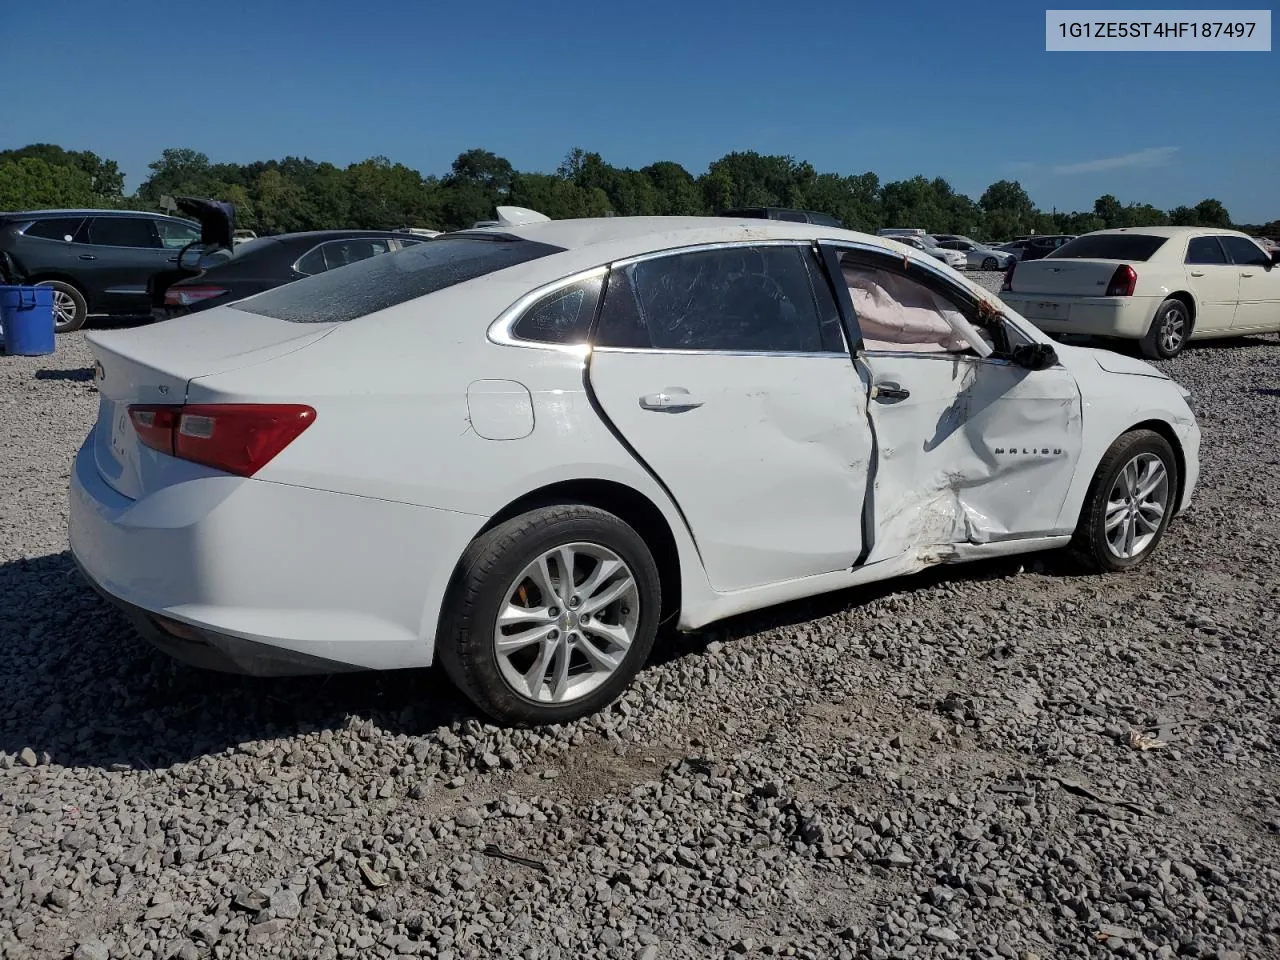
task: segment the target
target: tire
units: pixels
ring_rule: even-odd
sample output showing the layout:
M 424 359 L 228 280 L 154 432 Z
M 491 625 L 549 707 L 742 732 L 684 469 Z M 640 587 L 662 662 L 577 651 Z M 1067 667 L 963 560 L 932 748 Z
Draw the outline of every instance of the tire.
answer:
M 563 723 L 589 715 L 610 704 L 625 690 L 649 656 L 659 624 L 662 603 L 659 570 L 644 540 L 627 524 L 609 512 L 580 504 L 540 508 L 502 523 L 474 540 L 462 557 L 446 605 L 437 642 L 440 661 L 452 682 L 483 712 L 500 723 L 518 726 Z M 577 587 L 589 587 L 582 595 L 562 590 L 560 555 L 571 549 Z M 524 635 L 524 643 L 500 654 L 498 637 Z M 528 607 L 530 615 L 499 623 L 500 612 Z M 592 588 L 587 584 L 600 569 L 615 570 Z M 622 648 L 604 637 L 630 634 L 629 644 Z M 620 569 L 597 567 L 603 561 L 622 564 Z M 623 573 L 630 575 L 631 587 L 622 591 Z M 540 561 L 545 577 L 536 573 Z
M 1072 543 L 1072 550 L 1087 567 L 1097 572 L 1117 572 L 1131 569 L 1143 563 L 1156 549 L 1177 507 L 1178 474 L 1177 459 L 1167 440 L 1151 430 L 1135 430 L 1118 438 L 1101 460 L 1091 483 Z M 1126 493 L 1134 488 L 1134 480 L 1138 488 L 1137 507 Z M 1160 502 L 1160 513 L 1152 526 L 1155 511 L 1149 504 Z M 1154 484 L 1151 494 L 1145 499 L 1140 496 L 1143 489 Z M 1162 482 L 1155 475 L 1156 462 L 1164 473 Z M 1126 534 L 1132 529 L 1135 538 L 1129 542 Z M 1110 521 L 1114 529 L 1107 530 Z
M 1142 354 L 1149 359 L 1169 360 L 1178 355 L 1184 347 L 1191 333 L 1192 325 L 1190 311 L 1186 303 L 1179 299 L 1171 298 L 1162 302 L 1156 313 L 1149 329 L 1139 342 Z
M 999 268 L 998 261 L 993 257 L 988 257 L 983 260 L 981 269 L 985 271 L 992 272 L 997 271 Z
M 36 286 L 46 286 L 54 289 L 54 298 L 55 333 L 66 333 L 81 329 L 88 318 L 88 308 L 85 296 L 74 286 L 62 281 L 48 280 L 37 282 Z

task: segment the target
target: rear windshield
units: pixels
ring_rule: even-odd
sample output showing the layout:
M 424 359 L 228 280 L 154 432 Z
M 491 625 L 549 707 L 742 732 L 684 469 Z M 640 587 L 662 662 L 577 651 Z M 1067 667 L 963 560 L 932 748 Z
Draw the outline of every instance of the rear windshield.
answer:
M 274 288 L 232 308 L 291 322 L 324 323 L 349 321 L 500 270 L 562 251 L 560 247 L 501 235 L 489 237 L 460 237 L 435 239 L 398 252 L 370 258 Z
M 1099 259 L 1138 262 L 1145 262 L 1165 243 L 1167 238 L 1140 234 L 1102 234 L 1081 236 L 1069 241 L 1048 254 L 1045 258 Z

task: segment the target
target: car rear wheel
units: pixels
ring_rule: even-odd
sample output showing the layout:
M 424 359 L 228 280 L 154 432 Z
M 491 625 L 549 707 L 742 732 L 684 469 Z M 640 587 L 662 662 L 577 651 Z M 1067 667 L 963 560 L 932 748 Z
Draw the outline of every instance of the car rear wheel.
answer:
M 982 269 L 985 271 L 995 271 L 999 269 L 998 261 L 993 257 L 986 257 L 982 263 Z
M 1171 359 L 1182 351 L 1191 332 L 1191 320 L 1188 307 L 1183 301 L 1176 299 L 1168 299 L 1163 302 L 1158 309 L 1147 333 L 1140 341 L 1142 354 L 1150 359 Z
M 1075 553 L 1091 568 L 1100 572 L 1116 572 L 1137 566 L 1150 556 L 1163 536 L 1177 504 L 1177 461 L 1170 444 L 1160 434 L 1147 430 L 1135 430 L 1118 438 L 1100 462 L 1090 487 L 1072 545 Z
M 45 286 L 53 288 L 53 301 L 55 333 L 64 333 L 74 331 L 84 327 L 88 314 L 87 302 L 84 296 L 76 287 L 62 281 L 38 281 L 36 286 Z
M 520 725 L 562 723 L 594 713 L 616 699 L 635 677 L 649 655 L 657 630 L 661 605 L 660 578 L 654 558 L 641 537 L 617 516 L 591 506 L 569 505 L 540 508 L 501 524 L 476 539 L 462 558 L 436 644 L 447 675 L 477 707 L 499 722 Z

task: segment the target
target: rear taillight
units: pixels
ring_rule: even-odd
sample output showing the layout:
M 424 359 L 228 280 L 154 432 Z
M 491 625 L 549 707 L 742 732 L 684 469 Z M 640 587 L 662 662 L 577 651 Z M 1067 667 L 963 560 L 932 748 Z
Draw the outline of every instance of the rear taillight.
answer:
M 245 477 L 252 476 L 275 457 L 315 421 L 316 413 L 311 406 L 290 404 L 211 404 L 207 405 L 134 405 L 129 408 L 130 417 L 140 441 L 148 447 L 179 458 Z
M 166 305 L 175 306 L 190 306 L 196 303 L 221 296 L 228 292 L 225 288 L 203 285 L 193 285 L 189 286 L 173 286 L 166 290 L 164 300 Z
M 1106 291 L 1105 295 L 1109 297 L 1117 297 L 1132 296 L 1136 287 L 1137 279 L 1136 271 L 1129 265 L 1125 264 L 1117 268 L 1111 279 Z
M 1013 261 L 1006 269 L 1001 289 L 1003 291 L 1012 291 L 1012 282 L 1015 270 L 1017 265 L 1017 261 Z

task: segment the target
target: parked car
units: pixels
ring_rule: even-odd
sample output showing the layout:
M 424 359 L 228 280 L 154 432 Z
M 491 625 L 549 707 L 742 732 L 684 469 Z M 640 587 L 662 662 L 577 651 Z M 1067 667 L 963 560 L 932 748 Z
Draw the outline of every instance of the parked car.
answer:
M 963 236 L 953 235 L 933 235 L 938 247 L 943 249 L 960 251 L 966 255 L 966 267 L 973 270 L 994 271 L 1005 269 L 1017 260 L 1009 252 L 995 249 Z
M 927 232 L 922 228 L 881 228 L 877 230 L 877 236 L 886 237 L 897 237 L 905 235 L 923 237 L 927 236 Z
M 136 316 L 149 314 L 148 283 L 154 275 L 175 268 L 180 250 L 200 240 L 200 225 L 184 219 L 139 211 L 65 209 L 0 214 L 0 252 L 6 253 L 25 282 L 54 288 L 55 329 L 60 333 L 80 329 L 91 316 Z
M 1012 254 L 1017 261 L 1023 261 L 1041 259 L 1071 240 L 1075 239 L 1074 235 L 1045 235 L 1017 239 L 998 248 L 1003 252 Z
M 1192 227 L 1145 227 L 1097 231 L 1076 238 L 1037 262 L 1017 264 L 1007 275 L 1000 299 L 1046 332 L 1136 339 L 1145 357 L 1166 359 L 1176 356 L 1190 340 L 1280 332 L 1280 253 L 1269 253 L 1240 231 Z
M 1053 342 L 982 288 L 899 243 L 816 225 L 766 221 L 748 235 L 723 218 L 625 217 L 537 222 L 451 234 L 157 326 L 93 333 L 99 418 L 73 463 L 70 494 L 70 547 L 84 574 L 163 650 L 195 664 L 255 674 L 418 667 L 437 661 L 483 712 L 505 723 L 559 723 L 603 708 L 626 688 L 651 651 L 660 622 L 688 631 L 745 611 L 949 563 L 1072 546 L 1094 570 L 1129 570 L 1148 558 L 1197 485 L 1199 432 L 1184 390 L 1138 359 Z
M 931 236 L 925 235 L 921 236 L 915 235 L 898 234 L 900 235 L 886 235 L 884 239 L 892 240 L 913 247 L 946 264 L 957 270 L 964 270 L 967 263 L 967 256 L 964 252 L 957 250 L 945 249 L 937 245 Z
M 789 208 L 771 207 L 743 207 L 724 210 L 719 216 L 733 218 L 764 219 L 806 223 L 842 228 L 845 226 L 839 219 L 827 214 L 816 211 Z
M 232 257 L 220 260 L 206 252 L 196 272 L 153 291 L 153 319 L 162 320 L 228 303 L 296 280 L 370 257 L 395 251 L 424 242 L 425 239 L 389 231 L 332 230 L 285 234 L 259 238 L 237 246 Z

